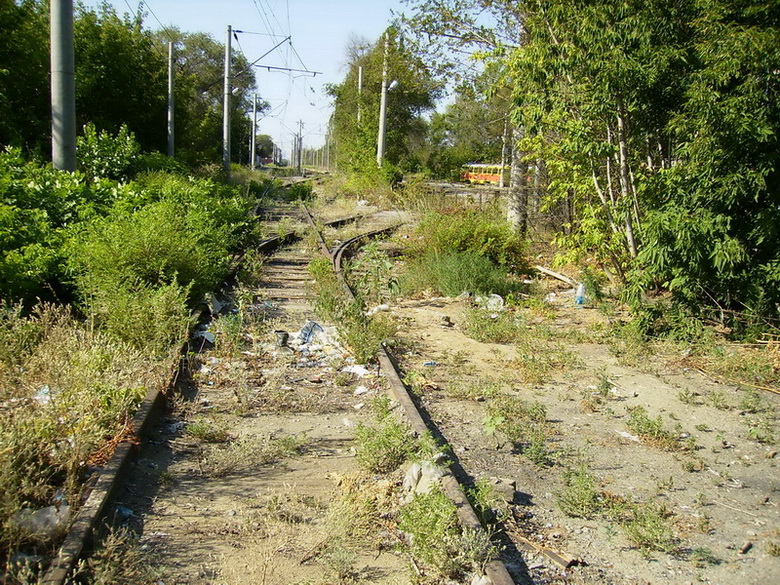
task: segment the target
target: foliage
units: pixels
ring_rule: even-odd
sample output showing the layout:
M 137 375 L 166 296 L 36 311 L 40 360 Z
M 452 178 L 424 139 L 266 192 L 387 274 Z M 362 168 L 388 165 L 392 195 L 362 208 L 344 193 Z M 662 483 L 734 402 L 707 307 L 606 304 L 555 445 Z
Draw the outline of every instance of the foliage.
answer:
M 561 205 L 567 220 L 557 241 L 569 260 L 588 257 L 609 268 L 627 286 L 626 297 L 639 310 L 644 291 L 659 287 L 671 291 L 674 302 L 699 315 L 703 306 L 720 310 L 719 320 L 729 321 L 737 310 L 765 317 L 777 317 L 779 261 L 777 248 L 778 208 L 771 203 L 778 187 L 778 81 L 775 75 L 780 59 L 777 4 L 734 3 L 724 0 L 682 1 L 671 7 L 667 3 L 627 2 L 575 3 L 564 0 L 537 2 L 408 0 L 413 9 L 406 23 L 416 36 L 419 50 L 449 73 L 457 69 L 444 48 L 472 49 L 499 81 L 513 88 L 512 122 L 518 127 L 519 149 L 528 163 L 543 163 L 548 212 Z M 522 36 L 512 34 L 511 22 L 522 22 Z
M 396 81 L 396 86 L 388 92 L 387 107 L 385 153 L 386 166 L 390 169 L 396 166 L 405 171 L 414 170 L 420 165 L 420 146 L 423 142 L 425 127 L 421 114 L 432 109 L 440 87 L 431 77 L 424 63 L 406 48 L 405 38 L 392 26 L 384 36 L 372 44 L 353 46 L 347 76 L 341 84 L 329 86 L 328 92 L 334 99 L 335 107 L 332 123 L 332 130 L 339 167 L 347 172 L 367 174 L 384 181 L 391 177 L 381 177 L 383 170 L 377 169 L 376 158 L 382 74 L 385 51 L 385 38 L 388 39 L 387 67 L 389 72 L 387 82 Z M 358 93 L 358 68 L 363 68 L 363 89 Z
M 448 210 L 428 212 L 421 220 L 415 231 L 414 237 L 409 247 L 414 256 L 428 252 L 440 255 L 453 252 L 466 252 L 486 257 L 492 262 L 513 272 L 520 273 L 526 269 L 525 251 L 526 247 L 524 239 L 512 229 L 508 223 L 497 217 L 494 210 L 459 208 L 452 208 Z
M 126 426 L 128 418 L 148 389 L 157 385 L 169 366 L 151 361 L 128 345 L 73 319 L 66 309 L 40 304 L 32 315 L 25 317 L 17 311 L 6 310 L 0 325 L 0 336 L 8 345 L 0 356 L 0 400 L 4 405 L 4 421 L 0 428 L 0 486 L 3 496 L 0 506 L 0 557 L 7 559 L 9 549 L 31 551 L 27 547 L 36 544 L 14 531 L 7 519 L 22 507 L 41 507 L 49 505 L 59 489 L 70 503 L 78 501 L 82 481 L 89 465 L 105 462 L 113 446 L 105 444 L 107 437 L 115 437 Z
M 128 173 L 134 166 L 140 152 L 140 146 L 136 141 L 134 136 L 124 123 L 114 137 L 104 130 L 97 132 L 94 124 L 90 122 L 84 126 L 83 135 L 77 139 L 77 154 L 80 167 L 89 179 L 100 177 L 117 180 L 128 178 Z
M 378 242 L 370 242 L 362 248 L 359 256 L 349 264 L 348 271 L 351 279 L 356 282 L 358 293 L 366 304 L 373 303 L 381 303 L 398 293 L 398 283 L 392 272 L 393 264 L 386 252 L 380 250 Z
M 4 1 L 0 3 L 0 29 L 3 35 L 3 42 L 0 46 L 0 145 L 11 145 L 32 151 L 47 150 L 46 138 L 50 130 L 50 116 L 51 108 L 49 86 L 50 61 L 48 47 L 48 6 L 42 2 L 26 0 L 19 2 Z
M 388 474 L 394 471 L 412 455 L 416 452 L 416 446 L 411 433 L 406 426 L 394 420 L 390 417 L 386 417 L 374 426 L 358 425 L 356 430 L 357 452 L 357 460 L 361 467 L 374 474 Z
M 460 568 L 457 562 L 459 534 L 460 534 L 455 505 L 451 503 L 440 488 L 415 495 L 411 503 L 402 508 L 398 520 L 399 529 L 412 535 L 411 544 L 412 555 L 418 560 L 446 577 L 453 577 L 459 574 Z
M 311 260 L 308 269 L 314 280 L 312 286 L 315 293 L 314 303 L 317 312 L 326 319 L 339 324 L 346 342 L 354 353 L 357 360 L 363 362 L 374 360 L 378 344 L 391 338 L 397 330 L 394 323 L 380 314 L 372 316 L 365 315 L 365 306 L 359 301 L 352 300 L 348 297 L 329 260 L 322 258 Z

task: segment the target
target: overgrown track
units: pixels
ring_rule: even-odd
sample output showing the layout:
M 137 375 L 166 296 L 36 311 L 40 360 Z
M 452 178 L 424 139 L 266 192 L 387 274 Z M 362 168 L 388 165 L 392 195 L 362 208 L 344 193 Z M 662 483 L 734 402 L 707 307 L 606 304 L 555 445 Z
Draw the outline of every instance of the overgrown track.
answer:
M 158 488 L 153 484 L 160 481 L 143 466 L 137 465 L 131 470 L 129 454 L 134 451 L 132 441 L 118 449 L 114 460 L 106 467 L 90 499 L 83 509 L 58 557 L 42 581 L 48 585 L 65 583 L 83 548 L 88 547 L 94 530 L 103 517 L 117 516 L 117 511 L 128 505 L 146 517 L 144 530 L 160 534 L 174 533 L 172 527 L 155 523 L 149 502 L 157 502 Z M 264 265 L 261 286 L 264 292 L 263 300 L 267 317 L 272 317 L 281 329 L 290 330 L 314 317 L 307 299 L 306 283 L 309 278 L 307 268 L 310 258 L 301 248 L 287 245 L 300 238 L 291 232 L 267 239 L 258 248 L 268 255 Z M 421 435 L 430 430 L 439 435 L 436 429 L 429 429 L 403 383 L 392 358 L 384 347 L 377 347 L 382 374 L 388 379 L 392 398 L 402 406 L 403 413 L 415 434 Z M 455 507 L 463 527 L 473 530 L 482 530 L 478 518 L 453 475 L 446 475 L 441 485 Z M 331 258 L 339 276 L 344 261 L 361 241 L 390 232 L 397 225 L 361 234 L 344 242 L 333 250 L 328 250 L 321 233 L 317 230 L 322 252 Z M 136 421 L 136 431 L 148 429 L 164 408 L 160 393 L 150 397 Z M 265 212 L 278 221 L 299 222 L 307 218 L 312 229 L 316 229 L 316 224 L 306 208 L 285 207 Z M 501 561 L 495 558 L 485 566 L 485 576 L 493 585 L 513 585 L 512 579 Z M 154 461 L 155 454 L 169 448 L 165 443 L 177 441 L 175 432 L 169 437 L 154 436 L 154 441 L 143 446 L 141 456 L 143 461 Z M 194 543 L 182 542 L 169 543 L 168 552 L 184 555 L 189 548 L 198 550 L 204 545 L 199 541 Z M 201 515 L 192 518 L 197 530 L 186 539 L 208 531 L 209 519 Z M 311 481 L 327 482 L 324 469 L 319 478 L 310 477 Z M 344 218 L 325 225 L 343 224 L 353 218 Z M 122 503 L 122 507 L 111 506 L 110 498 Z M 339 441 L 337 437 L 322 437 L 323 441 Z M 344 279 L 345 290 L 352 293 Z M 223 488 L 232 490 L 228 481 Z M 177 557 L 174 564 L 183 564 Z

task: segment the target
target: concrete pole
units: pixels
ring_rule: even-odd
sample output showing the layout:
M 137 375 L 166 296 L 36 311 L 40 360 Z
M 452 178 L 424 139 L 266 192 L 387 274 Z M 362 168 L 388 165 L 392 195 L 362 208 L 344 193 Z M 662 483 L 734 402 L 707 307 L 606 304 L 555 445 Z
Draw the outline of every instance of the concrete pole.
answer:
M 256 143 L 257 121 L 257 95 L 255 92 L 253 99 L 253 107 L 252 130 L 251 141 L 250 154 L 251 162 L 250 164 L 251 170 L 255 170 L 256 166 Z
M 359 65 L 358 72 L 358 102 L 357 121 L 359 125 L 361 121 L 362 111 L 362 97 L 363 75 L 363 67 Z
M 382 74 L 382 84 L 380 108 L 377 153 L 376 158 L 378 166 L 381 167 L 383 163 L 386 131 L 385 129 L 386 119 L 387 91 L 388 47 L 389 43 L 387 34 L 385 34 L 384 58 Z
M 174 46 L 173 42 L 168 42 L 168 109 L 167 116 L 168 143 L 167 145 L 169 157 L 174 157 Z
M 51 0 L 50 8 L 51 74 L 52 145 L 52 159 L 55 170 L 76 171 L 76 121 L 75 98 L 75 65 L 73 31 L 73 0 Z
M 303 124 L 302 120 L 299 120 L 298 146 L 297 155 L 297 168 L 299 176 L 303 176 L 302 155 L 302 132 Z
M 224 76 L 223 109 L 223 167 L 228 179 L 230 178 L 231 146 L 230 117 L 231 76 L 231 50 L 232 26 L 228 25 L 227 29 L 225 49 Z

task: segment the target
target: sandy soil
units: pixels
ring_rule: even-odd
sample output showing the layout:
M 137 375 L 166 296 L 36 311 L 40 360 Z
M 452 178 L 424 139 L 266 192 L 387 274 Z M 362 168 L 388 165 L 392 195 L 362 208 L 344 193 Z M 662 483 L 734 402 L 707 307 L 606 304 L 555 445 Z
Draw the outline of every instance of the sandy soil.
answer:
M 583 563 L 564 572 L 543 557 L 524 557 L 515 569 L 516 578 L 537 583 L 640 584 L 736 583 L 758 585 L 780 582 L 780 558 L 768 553 L 780 533 L 780 480 L 776 444 L 761 444 L 749 436 L 744 413 L 738 406 L 747 391 L 719 383 L 678 363 L 655 357 L 630 366 L 617 359 L 604 342 L 580 342 L 607 327 L 607 319 L 594 309 L 574 308 L 573 295 L 564 293 L 552 299 L 541 319 L 535 311 L 519 311 L 530 330 L 540 324 L 561 332 L 555 349 L 569 352 L 573 364 L 551 370 L 542 383 L 530 384 L 523 379 L 522 354 L 514 344 L 479 343 L 464 335 L 462 324 L 468 300 L 430 299 L 402 302 L 391 311 L 402 322 L 407 344 L 415 349 L 403 357 L 406 370 L 420 372 L 439 389 L 424 393 L 424 405 L 472 479 L 500 476 L 517 481 L 513 518 L 506 530 L 579 558 Z M 567 517 L 558 510 L 555 494 L 563 488 L 563 469 L 584 461 L 603 489 L 634 501 L 665 505 L 678 540 L 673 553 L 643 553 L 629 542 L 618 526 L 605 520 L 585 520 Z M 553 434 L 547 441 L 556 456 L 556 465 L 540 467 L 505 443 L 496 449 L 496 440 L 485 431 L 485 400 L 453 399 L 447 387 L 462 387 L 465 382 L 500 381 L 507 393 L 544 404 Z M 627 409 L 642 405 L 653 418 L 660 415 L 666 428 L 693 436 L 697 447 L 691 452 L 665 451 L 639 440 L 626 426 Z M 608 397 L 602 398 L 596 388 L 604 377 L 611 382 Z M 765 392 L 761 396 L 777 413 L 779 396 Z M 720 408 L 711 405 L 711 396 L 717 397 Z M 441 326 L 446 316 L 454 327 Z

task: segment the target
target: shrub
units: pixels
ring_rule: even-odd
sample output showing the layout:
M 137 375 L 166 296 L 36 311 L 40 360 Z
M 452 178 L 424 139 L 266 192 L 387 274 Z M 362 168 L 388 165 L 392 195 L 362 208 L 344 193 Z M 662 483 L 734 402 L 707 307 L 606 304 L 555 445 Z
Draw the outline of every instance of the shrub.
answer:
M 407 427 L 389 417 L 374 427 L 360 424 L 356 429 L 357 449 L 357 460 L 360 465 L 369 472 L 385 474 L 390 473 L 399 467 L 410 456 L 415 452 L 417 448 L 410 432 Z
M 416 237 L 410 249 L 415 256 L 441 255 L 452 252 L 465 252 L 490 259 L 494 263 L 516 273 L 522 273 L 527 266 L 524 256 L 526 246 L 523 237 L 512 229 L 510 223 L 495 217 L 491 210 L 460 209 L 446 213 L 442 211 L 430 212 L 423 217 L 415 232 Z
M 447 296 L 456 296 L 466 291 L 482 294 L 495 294 L 506 295 L 518 289 L 519 285 L 508 278 L 506 272 L 495 265 L 490 259 L 475 252 L 435 252 L 431 251 L 420 257 L 410 259 L 401 281 L 401 289 L 407 293 L 422 291 L 428 289 Z
M 434 489 L 427 493 L 415 495 L 411 503 L 400 511 L 398 523 L 401 530 L 412 535 L 410 547 L 414 558 L 435 570 L 446 577 L 456 577 L 462 569 L 458 562 L 460 532 L 455 505 L 451 503 L 440 489 Z
M 201 210 L 187 212 L 170 200 L 163 200 L 146 206 L 135 212 L 128 213 L 120 211 L 106 218 L 92 222 L 74 239 L 69 248 L 69 265 L 74 272 L 79 291 L 87 298 L 117 289 L 148 285 L 159 286 L 175 283 L 190 290 L 191 299 L 199 299 L 225 275 L 227 268 L 227 251 L 220 237 L 222 230 Z
M 114 137 L 105 130 L 98 132 L 94 124 L 88 123 L 83 130 L 83 135 L 77 138 L 77 153 L 79 165 L 85 174 L 90 178 L 102 177 L 116 180 L 127 179 L 130 171 L 133 167 L 140 153 L 140 145 L 124 123 Z

